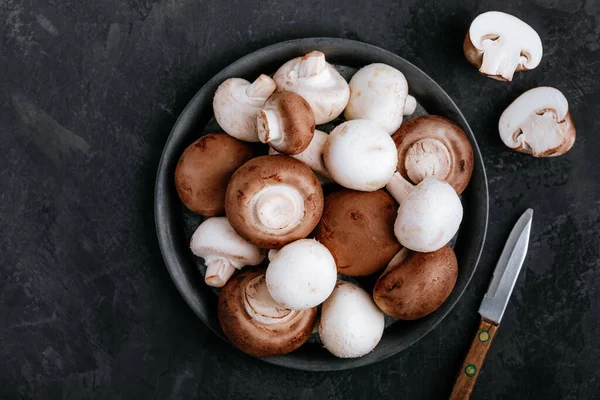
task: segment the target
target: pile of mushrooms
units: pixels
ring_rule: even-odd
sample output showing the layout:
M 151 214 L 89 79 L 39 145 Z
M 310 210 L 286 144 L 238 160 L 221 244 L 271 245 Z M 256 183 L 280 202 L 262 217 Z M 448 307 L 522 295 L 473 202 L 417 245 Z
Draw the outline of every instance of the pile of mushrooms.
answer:
M 409 85 L 402 71 L 381 63 L 364 66 L 347 82 L 318 50 L 285 62 L 271 77 L 262 74 L 252 82 L 239 78 L 229 78 L 217 88 L 213 104 L 215 119 L 225 133 L 210 133 L 199 138 L 184 151 L 175 170 L 175 186 L 182 203 L 191 211 L 209 218 L 198 226 L 189 243 L 193 254 L 204 259 L 204 283 L 219 289 L 218 316 L 224 333 L 238 349 L 258 357 L 286 354 L 300 347 L 314 334 L 335 357 L 349 358 L 365 356 L 377 346 L 384 332 L 384 313 L 395 319 L 412 320 L 425 317 L 439 308 L 452 293 L 458 274 L 458 262 L 450 243 L 458 233 L 464 213 L 460 198 L 473 174 L 474 154 L 469 138 L 457 124 L 439 115 L 411 116 L 417 108 L 417 99 L 409 94 Z M 502 141 L 511 149 L 538 157 L 564 155 L 575 143 L 575 128 L 565 96 L 555 88 L 541 87 L 528 91 L 514 101 L 500 117 L 499 130 Z M 515 72 L 534 69 L 541 61 L 542 47 L 539 35 L 523 21 L 501 12 L 487 12 L 475 18 L 464 40 L 465 56 L 484 76 L 510 82 Z M 328 134 L 321 125 L 343 117 Z M 360 285 L 365 276 L 375 285 Z

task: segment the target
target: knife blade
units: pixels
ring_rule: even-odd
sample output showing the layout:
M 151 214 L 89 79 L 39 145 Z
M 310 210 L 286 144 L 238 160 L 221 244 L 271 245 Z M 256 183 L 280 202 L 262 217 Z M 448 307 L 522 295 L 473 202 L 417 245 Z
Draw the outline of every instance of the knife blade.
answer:
M 490 284 L 479 309 L 479 313 L 482 318 L 477 332 L 466 357 L 450 397 L 451 400 L 462 400 L 469 399 L 479 373 L 506 308 L 524 262 L 527 252 L 532 223 L 533 209 L 528 209 L 519 219 L 513 228 L 510 234 L 495 268 Z
M 482 317 L 499 324 L 503 316 L 523 264 L 527 253 L 533 215 L 533 211 L 530 207 L 518 220 L 511 232 L 495 268 L 492 279 L 479 309 L 479 313 Z

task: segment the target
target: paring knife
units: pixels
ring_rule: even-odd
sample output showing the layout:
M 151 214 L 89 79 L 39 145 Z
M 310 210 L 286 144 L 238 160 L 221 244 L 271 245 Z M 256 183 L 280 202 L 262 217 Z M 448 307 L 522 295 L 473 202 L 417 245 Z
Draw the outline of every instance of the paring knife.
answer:
M 479 310 L 481 321 L 466 358 L 463 364 L 449 400 L 469 399 L 486 356 L 499 325 L 518 277 L 527 252 L 532 222 L 533 210 L 529 208 L 519 219 L 511 232 L 495 268 L 492 280 L 481 304 Z

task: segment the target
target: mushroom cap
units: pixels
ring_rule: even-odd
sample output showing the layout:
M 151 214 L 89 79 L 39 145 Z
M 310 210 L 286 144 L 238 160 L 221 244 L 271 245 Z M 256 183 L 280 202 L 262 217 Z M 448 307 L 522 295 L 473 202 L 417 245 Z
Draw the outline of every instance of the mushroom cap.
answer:
M 324 148 L 329 136 L 327 133 L 315 129 L 313 137 L 308 147 L 302 152 L 291 157 L 295 158 L 304 163 L 312 169 L 316 173 L 318 178 L 331 181 L 329 178 L 329 173 L 326 168 L 323 159 L 323 154 Z M 269 155 L 276 155 L 281 154 L 271 147 L 269 150 Z
M 413 252 L 403 248 L 397 263 L 393 263 L 382 273 L 375 286 L 373 292 L 374 301 L 381 310 L 392 317 L 404 320 L 414 320 L 424 317 L 439 308 L 451 293 L 456 283 L 458 271 L 458 264 L 454 251 L 447 245 L 434 252 L 426 253 Z
M 333 66 L 325 61 L 325 55 L 318 51 L 313 51 L 304 56 L 295 58 L 287 62 L 277 70 L 273 78 L 277 85 L 277 91 L 292 91 L 303 97 L 310 105 L 314 113 L 316 124 L 322 124 L 332 121 L 342 113 L 348 102 L 350 93 L 348 83 Z
M 534 29 L 523 21 L 509 14 L 495 11 L 489 11 L 481 14 L 474 19 L 466 35 L 463 45 L 465 55 L 469 62 L 478 68 L 481 74 L 500 80 L 511 81 L 515 71 L 532 70 L 539 65 L 543 53 L 543 49 L 540 37 Z
M 462 220 L 463 210 L 460 200 L 455 190 L 449 184 L 430 175 L 416 186 L 401 203 L 399 209 L 394 228 L 396 236 L 401 244 L 411 250 L 423 252 L 431 252 L 439 249 L 448 243 L 457 232 Z
M 392 137 L 397 147 L 398 157 L 397 171 L 407 180 L 415 184 L 419 183 L 427 176 L 434 176 L 449 183 L 459 195 L 465 190 L 471 178 L 474 165 L 474 155 L 470 141 L 462 129 L 448 119 L 433 115 L 426 115 L 414 118 L 404 123 Z
M 267 99 L 276 90 L 276 84 L 268 75 L 260 75 L 258 79 L 251 84 L 249 81 L 239 78 L 230 78 L 224 81 L 217 89 L 213 99 L 213 110 L 215 118 L 220 127 L 230 135 L 240 140 L 251 142 L 258 142 L 256 119 L 259 110 Z
M 395 172 L 397 163 L 397 153 L 395 144 L 389 134 L 373 121 L 365 120 L 351 120 L 338 125 L 330 134 L 324 150 L 323 158 L 325 165 L 331 176 L 337 183 L 347 188 L 362 191 L 375 191 L 385 186 Z
M 313 112 L 308 102 L 296 93 L 286 91 L 274 93 L 269 97 L 259 112 L 257 117 L 258 131 L 259 138 L 263 143 L 267 143 L 278 152 L 289 155 L 296 155 L 304 151 L 310 144 L 314 134 L 315 128 L 315 121 Z
M 375 121 L 390 134 L 394 132 L 401 126 L 408 95 L 408 84 L 403 73 L 387 64 L 375 63 L 366 66 L 357 71 L 351 79 L 349 84 L 350 90 L 350 98 L 343 115 L 347 120 L 364 119 Z
M 290 309 L 299 310 L 315 307 L 327 299 L 333 290 L 337 279 L 337 272 L 334 259 L 328 249 L 317 241 L 310 239 L 301 239 L 286 245 L 273 255 L 266 273 L 266 281 L 269 292 L 275 301 Z
M 338 273 L 350 276 L 360 276 L 369 275 L 379 271 L 384 268 L 401 247 L 394 233 L 394 224 L 399 206 L 388 193 L 382 190 L 371 192 L 360 192 L 347 189 L 343 189 L 328 195 L 325 199 L 325 206 L 322 218 L 314 232 L 314 238 L 328 248 L 334 258 Z
M 218 303 L 218 317 L 223 331 L 228 339 L 239 349 L 248 354 L 259 357 L 263 357 L 289 353 L 298 348 L 307 341 L 311 334 L 317 317 L 317 309 L 313 308 L 305 310 L 288 310 L 276 304 L 264 289 L 265 283 L 264 276 L 265 272 L 264 268 L 256 269 L 245 269 L 231 279 L 220 292 Z
M 234 229 L 248 241 L 262 248 L 279 248 L 290 242 L 308 236 L 320 220 L 322 214 L 324 201 L 322 189 L 316 176 L 307 165 L 291 157 L 274 155 L 272 156 L 262 156 L 252 159 L 238 169 L 231 178 L 227 190 L 225 202 L 226 215 Z
M 230 178 L 236 169 L 254 156 L 253 149 L 246 144 L 224 133 L 213 133 L 202 136 L 185 149 L 178 162 L 175 172 L 175 184 L 178 195 L 184 205 L 193 212 L 206 216 L 214 216 L 224 213 L 226 188 Z
M 352 283 L 339 280 L 332 294 L 323 304 L 319 326 L 319 334 L 325 348 L 334 355 L 341 358 L 353 358 L 360 357 L 372 351 L 382 338 L 385 323 L 383 313 L 378 309 L 370 295 L 365 291 Z
M 213 217 L 206 220 L 200 224 L 192 236 L 190 243 L 190 248 L 197 257 L 216 256 L 231 259 L 244 265 L 256 265 L 262 262 L 265 256 L 261 249 L 245 240 L 233 229 L 226 217 Z
M 569 111 L 568 101 L 560 90 L 550 87 L 538 87 L 525 92 L 509 105 L 500 117 L 499 124 L 499 131 L 502 141 L 510 148 L 523 153 L 530 154 L 536 157 L 549 157 L 562 155 L 573 147 L 576 137 L 576 129 Z

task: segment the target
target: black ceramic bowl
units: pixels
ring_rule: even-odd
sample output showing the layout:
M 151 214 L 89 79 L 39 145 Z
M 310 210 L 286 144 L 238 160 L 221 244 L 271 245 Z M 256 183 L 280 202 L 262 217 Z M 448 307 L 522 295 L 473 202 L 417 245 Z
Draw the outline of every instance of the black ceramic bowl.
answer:
M 176 286 L 188 304 L 208 327 L 226 341 L 217 319 L 217 296 L 212 289 L 205 285 L 197 264 L 202 261 L 194 257 L 189 250 L 189 238 L 192 230 L 203 218 L 190 216 L 178 199 L 174 183 L 174 173 L 177 162 L 184 149 L 202 133 L 212 117 L 212 98 L 219 84 L 229 77 L 239 77 L 252 80 L 262 73 L 272 73 L 285 62 L 313 50 L 320 50 L 326 54 L 327 61 L 342 68 L 354 69 L 376 62 L 391 65 L 405 74 L 411 92 L 425 112 L 443 116 L 457 123 L 467 134 L 474 148 L 475 162 L 472 179 L 462 198 L 465 214 L 454 248 L 459 262 L 459 273 L 455 288 L 447 300 L 437 311 L 422 319 L 415 321 L 399 321 L 387 327 L 381 341 L 373 351 L 362 358 L 352 359 L 340 359 L 333 356 L 317 343 L 308 343 L 288 355 L 264 358 L 267 362 L 291 368 L 322 371 L 347 369 L 374 363 L 396 354 L 414 343 L 434 328 L 449 312 L 463 293 L 475 270 L 484 244 L 488 215 L 488 194 L 487 181 L 482 158 L 474 136 L 465 119 L 451 98 L 430 78 L 422 71 L 399 56 L 374 46 L 350 40 L 331 38 L 311 38 L 284 42 L 267 47 L 248 55 L 228 66 L 201 88 L 183 111 L 172 130 L 164 149 L 158 171 L 155 192 L 155 215 L 157 234 L 165 263 Z

